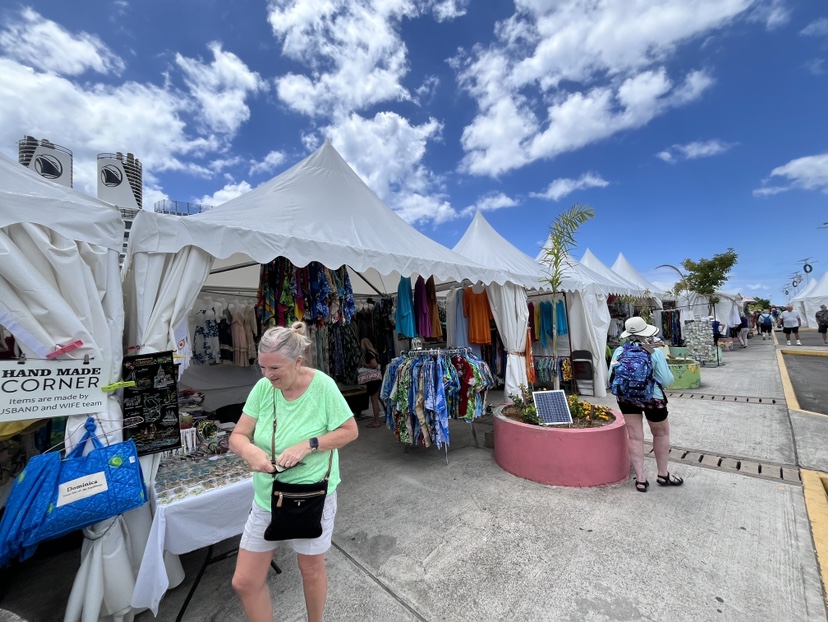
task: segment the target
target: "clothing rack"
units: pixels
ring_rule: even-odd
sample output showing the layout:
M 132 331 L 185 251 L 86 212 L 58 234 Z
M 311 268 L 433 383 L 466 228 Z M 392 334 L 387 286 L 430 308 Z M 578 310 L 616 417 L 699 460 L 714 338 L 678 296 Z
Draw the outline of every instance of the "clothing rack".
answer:
M 397 358 L 415 359 L 436 357 L 440 357 L 444 356 L 450 358 L 457 355 L 473 356 L 484 365 L 487 363 L 475 355 L 473 348 L 469 347 L 453 347 L 451 348 L 433 348 L 413 350 L 405 350 L 400 353 Z M 472 418 L 467 420 L 471 428 L 474 443 L 476 448 L 480 448 L 479 442 Z M 416 445 L 407 443 L 404 446 L 404 454 L 416 448 Z M 448 464 L 448 444 L 447 441 L 444 445 L 446 466 Z M 491 375 L 491 372 L 486 365 L 489 375 Z

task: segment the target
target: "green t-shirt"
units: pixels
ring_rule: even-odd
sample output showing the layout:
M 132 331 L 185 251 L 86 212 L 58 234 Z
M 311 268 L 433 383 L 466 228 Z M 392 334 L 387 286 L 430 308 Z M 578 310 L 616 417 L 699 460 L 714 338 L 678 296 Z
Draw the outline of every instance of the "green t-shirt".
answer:
M 253 442 L 270 456 L 273 430 L 274 397 L 276 417 L 276 454 L 280 455 L 286 448 L 336 429 L 353 416 L 347 403 L 332 378 L 317 370 L 305 393 L 294 401 L 286 401 L 280 390 L 274 388 L 267 378 L 260 379 L 251 391 L 242 411 L 257 420 Z M 288 469 L 278 476 L 279 481 L 287 483 L 312 483 L 322 480 L 327 471 L 330 451 L 310 452 L 303 460 L 304 464 Z M 273 475 L 269 473 L 253 473 L 255 501 L 263 508 L 270 511 Z M 340 479 L 337 449 L 334 454 L 329 481 L 328 492 L 335 491 Z

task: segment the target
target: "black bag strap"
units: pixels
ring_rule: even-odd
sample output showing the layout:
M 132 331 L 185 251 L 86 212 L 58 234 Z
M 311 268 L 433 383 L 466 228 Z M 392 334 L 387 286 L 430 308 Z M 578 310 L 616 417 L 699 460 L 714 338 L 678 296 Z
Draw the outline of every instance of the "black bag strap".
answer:
M 273 396 L 273 416 L 272 439 L 271 446 L 272 458 L 272 462 L 275 466 L 276 459 L 275 454 L 275 436 L 277 424 L 276 415 L 276 396 L 275 389 L 274 387 Z M 323 481 L 328 481 L 332 467 L 333 454 L 334 450 L 330 450 L 329 463 L 328 468 Z M 280 473 L 274 472 L 273 478 L 276 479 Z

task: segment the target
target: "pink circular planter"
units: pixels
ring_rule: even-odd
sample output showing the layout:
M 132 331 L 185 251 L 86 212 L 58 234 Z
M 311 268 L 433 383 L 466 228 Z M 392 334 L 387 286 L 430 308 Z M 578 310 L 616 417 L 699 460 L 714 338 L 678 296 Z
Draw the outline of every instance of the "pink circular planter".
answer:
M 498 412 L 494 418 L 494 451 L 496 463 L 505 470 L 517 476 L 544 484 L 574 487 L 592 487 L 618 483 L 628 479 L 630 472 L 625 419 L 619 412 L 612 411 L 617 420 L 603 427 L 580 429 L 529 425 L 509 419 Z

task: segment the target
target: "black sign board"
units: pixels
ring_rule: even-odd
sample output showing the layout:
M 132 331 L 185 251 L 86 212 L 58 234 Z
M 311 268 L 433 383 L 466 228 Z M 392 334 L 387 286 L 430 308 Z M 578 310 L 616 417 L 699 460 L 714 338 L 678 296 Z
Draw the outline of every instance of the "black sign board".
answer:
M 123 361 L 122 376 L 123 381 L 135 381 L 135 387 L 123 388 L 123 413 L 125 421 L 143 419 L 142 423 L 124 430 L 125 439 L 132 438 L 136 444 L 139 456 L 175 449 L 181 447 L 177 389 L 177 376 L 172 351 L 125 356 Z

